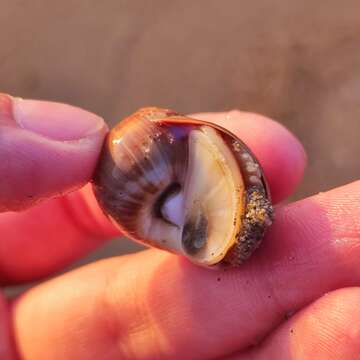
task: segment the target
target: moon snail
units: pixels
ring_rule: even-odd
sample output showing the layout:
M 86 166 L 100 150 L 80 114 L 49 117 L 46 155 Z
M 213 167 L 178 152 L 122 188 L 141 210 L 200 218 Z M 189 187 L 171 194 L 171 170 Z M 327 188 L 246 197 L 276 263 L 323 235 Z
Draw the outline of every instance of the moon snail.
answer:
M 170 110 L 150 107 L 141 109 L 122 121 L 111 130 L 106 138 L 93 181 L 94 193 L 101 207 L 126 236 L 144 244 L 166 250 L 189 258 L 192 262 L 205 266 L 213 266 L 219 264 L 239 265 L 248 258 L 259 245 L 268 226 L 272 224 L 273 214 L 269 190 L 260 165 L 248 147 L 233 134 L 217 125 L 187 117 Z

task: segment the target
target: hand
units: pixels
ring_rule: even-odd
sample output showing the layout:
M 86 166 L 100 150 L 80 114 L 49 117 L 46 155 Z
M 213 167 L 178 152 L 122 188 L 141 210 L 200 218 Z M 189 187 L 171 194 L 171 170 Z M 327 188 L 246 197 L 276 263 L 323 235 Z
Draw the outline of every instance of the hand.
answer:
M 277 205 L 276 220 L 262 245 L 242 267 L 225 271 L 214 271 L 194 266 L 185 259 L 157 250 L 148 250 L 135 254 L 99 261 L 41 284 L 26 292 L 10 304 L 2 297 L 0 303 L 0 358 L 33 360 L 138 359 L 356 359 L 360 352 L 360 266 L 360 181 L 343 187 L 287 205 Z M 53 273 L 118 233 L 100 211 L 89 187 L 73 192 L 90 180 L 107 127 L 99 117 L 79 109 L 60 104 L 13 99 L 0 95 L 0 210 L 0 278 L 3 286 L 30 281 Z M 302 147 L 292 135 L 279 124 L 261 116 L 247 113 L 231 112 L 229 118 L 224 114 L 202 114 L 197 117 L 218 123 L 230 129 L 246 142 L 258 157 L 268 178 L 274 202 L 279 202 L 292 193 L 302 176 L 306 160 Z M 45 201 L 38 201 L 64 193 L 68 195 Z

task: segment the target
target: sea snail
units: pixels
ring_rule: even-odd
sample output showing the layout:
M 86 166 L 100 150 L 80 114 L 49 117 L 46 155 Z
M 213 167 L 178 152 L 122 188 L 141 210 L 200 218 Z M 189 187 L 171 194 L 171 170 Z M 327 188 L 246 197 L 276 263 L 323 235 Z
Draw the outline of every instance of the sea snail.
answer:
M 266 228 L 272 223 L 273 213 L 269 191 L 261 168 L 257 160 L 245 144 L 229 131 L 213 124 L 183 116 L 171 110 L 150 107 L 141 109 L 121 122 L 111 130 L 105 142 L 93 180 L 94 192 L 102 209 L 120 228 L 125 235 L 144 244 L 170 251 L 185 256 L 195 263 L 206 266 L 221 264 L 239 265 L 250 256 L 260 243 Z

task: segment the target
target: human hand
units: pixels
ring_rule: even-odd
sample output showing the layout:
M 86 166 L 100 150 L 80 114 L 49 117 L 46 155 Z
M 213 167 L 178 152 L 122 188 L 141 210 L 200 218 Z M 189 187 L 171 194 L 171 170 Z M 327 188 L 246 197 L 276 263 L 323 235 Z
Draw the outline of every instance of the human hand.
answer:
M 200 268 L 177 256 L 153 249 L 130 255 L 99 261 L 41 284 L 26 292 L 9 305 L 3 296 L 0 300 L 0 359 L 51 360 L 122 359 L 355 359 L 360 355 L 359 267 L 360 245 L 360 181 L 286 206 L 280 204 L 276 210 L 276 220 L 261 246 L 248 261 L 239 268 L 217 271 Z M 0 278 L 3 286 L 25 282 L 44 277 L 62 268 L 118 233 L 99 209 L 89 186 L 70 193 L 88 182 L 92 174 L 107 128 L 99 117 L 79 109 L 53 103 L 13 100 L 6 96 L 0 96 L 0 212 Z M 280 125 L 259 115 L 237 112 L 227 114 L 201 114 L 196 117 L 219 123 L 234 132 L 249 145 L 263 166 L 275 202 L 279 202 L 291 194 L 302 177 L 305 161 L 303 149 L 294 137 Z M 37 201 L 64 193 L 68 194 L 42 203 Z M 21 212 L 8 212 L 29 208 Z

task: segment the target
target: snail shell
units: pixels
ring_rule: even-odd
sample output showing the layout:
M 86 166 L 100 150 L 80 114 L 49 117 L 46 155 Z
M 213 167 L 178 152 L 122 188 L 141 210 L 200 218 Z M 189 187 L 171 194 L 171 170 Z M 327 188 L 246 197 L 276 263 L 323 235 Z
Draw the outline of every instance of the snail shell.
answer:
M 266 228 L 271 224 L 273 212 L 268 188 L 260 165 L 246 145 L 230 132 L 216 125 L 182 116 L 170 110 L 155 108 L 144 108 L 122 121 L 110 131 L 106 140 L 93 181 L 94 192 L 102 208 L 127 236 L 148 245 L 186 256 L 195 263 L 207 266 L 226 263 L 237 265 L 247 259 L 259 244 Z

